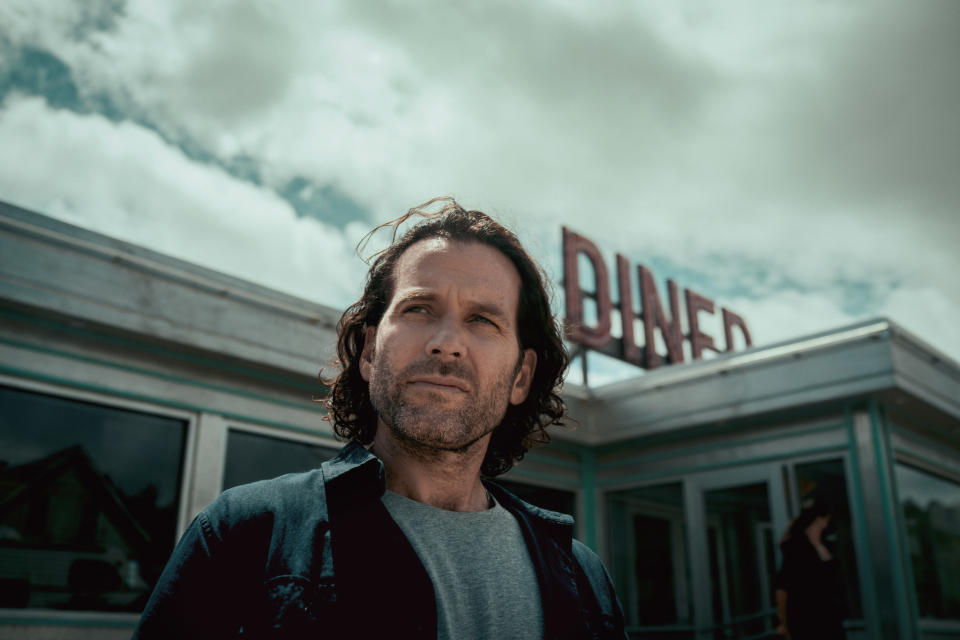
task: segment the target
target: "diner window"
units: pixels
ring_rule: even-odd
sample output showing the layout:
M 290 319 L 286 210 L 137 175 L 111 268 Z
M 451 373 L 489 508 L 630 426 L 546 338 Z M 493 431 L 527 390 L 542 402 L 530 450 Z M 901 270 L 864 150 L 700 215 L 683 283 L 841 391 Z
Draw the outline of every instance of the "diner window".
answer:
M 920 617 L 960 620 L 960 484 L 898 463 L 895 472 L 907 536 Z
M 140 612 L 175 544 L 182 461 L 187 425 L 185 420 L 0 386 L 0 607 Z
M 813 497 L 823 500 L 831 507 L 831 523 L 829 532 L 826 538 L 838 560 L 845 594 L 845 614 L 847 619 L 859 619 L 863 617 L 860 595 L 858 575 L 843 459 L 831 459 L 795 464 L 794 469 L 798 493 L 801 503 Z
M 321 463 L 336 456 L 339 452 L 338 448 L 297 440 L 287 439 L 234 429 L 230 429 L 228 433 L 226 458 L 223 479 L 223 490 L 242 484 L 272 478 L 289 473 L 307 471 L 319 467 Z
M 683 491 L 680 482 L 609 493 L 607 501 L 610 560 L 609 566 L 618 593 L 623 601 L 628 624 L 632 626 L 661 627 L 692 625 L 692 616 L 684 518 Z

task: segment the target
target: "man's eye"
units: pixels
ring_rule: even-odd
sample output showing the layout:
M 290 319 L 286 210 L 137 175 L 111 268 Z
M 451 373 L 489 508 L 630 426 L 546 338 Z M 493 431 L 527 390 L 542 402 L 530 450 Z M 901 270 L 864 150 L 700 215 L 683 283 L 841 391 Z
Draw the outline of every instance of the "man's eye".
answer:
M 425 313 L 428 309 L 422 305 L 411 305 L 404 310 L 404 313 Z
M 497 327 L 496 323 L 484 316 L 478 315 L 473 317 L 473 321 L 478 323 L 492 325 L 490 326 Z

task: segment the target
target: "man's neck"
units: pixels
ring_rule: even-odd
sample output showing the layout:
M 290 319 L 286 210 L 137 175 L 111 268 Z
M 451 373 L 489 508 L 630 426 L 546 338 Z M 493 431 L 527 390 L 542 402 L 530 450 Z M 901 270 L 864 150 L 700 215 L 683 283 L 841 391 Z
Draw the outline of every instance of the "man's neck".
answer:
M 489 507 L 489 499 L 480 479 L 480 470 L 489 440 L 489 435 L 474 443 L 466 451 L 456 452 L 437 450 L 416 450 L 406 443 L 399 443 L 387 426 L 380 424 L 377 430 L 371 450 L 384 463 L 386 488 L 400 495 L 434 507 L 452 511 L 473 512 L 485 510 Z

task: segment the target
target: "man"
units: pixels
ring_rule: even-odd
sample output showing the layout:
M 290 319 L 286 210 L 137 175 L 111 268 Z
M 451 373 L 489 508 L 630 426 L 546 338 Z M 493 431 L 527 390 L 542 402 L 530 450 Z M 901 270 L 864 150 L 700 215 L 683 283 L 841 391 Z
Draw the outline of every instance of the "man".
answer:
M 178 545 L 143 614 L 135 637 L 262 637 L 535 638 L 624 637 L 622 613 L 609 578 L 596 555 L 572 538 L 572 518 L 528 505 L 487 479 L 506 471 L 535 443 L 547 441 L 546 426 L 564 422 L 565 407 L 557 392 L 568 360 L 539 269 L 513 234 L 481 212 L 465 210 L 451 199 L 436 199 L 390 223 L 395 228 L 415 215 L 425 217 L 377 257 L 371 268 L 362 298 L 346 310 L 339 324 L 338 356 L 342 366 L 326 403 L 337 434 L 349 440 L 341 454 L 314 471 L 230 489 L 197 517 Z M 437 201 L 445 206 L 436 214 L 425 213 Z

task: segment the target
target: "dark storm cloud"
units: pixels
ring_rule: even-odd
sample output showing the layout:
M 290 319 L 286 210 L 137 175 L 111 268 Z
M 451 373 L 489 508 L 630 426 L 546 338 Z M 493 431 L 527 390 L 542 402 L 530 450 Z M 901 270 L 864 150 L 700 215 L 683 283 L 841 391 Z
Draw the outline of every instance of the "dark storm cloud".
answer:
M 960 203 L 960 180 L 956 180 L 960 159 L 960 121 L 956 111 L 960 102 L 960 2 L 932 1 L 921 5 L 886 3 L 864 10 L 862 20 L 834 37 L 824 38 L 816 65 L 805 73 L 786 78 L 779 119 L 792 125 L 779 145 L 774 144 L 770 158 L 781 158 L 781 184 L 807 201 L 864 207 L 865 203 L 910 211 L 913 215 L 938 217 L 956 233 L 959 229 L 957 208 Z
M 578 15 L 524 3 L 466 4 L 437 2 L 413 14 L 405 3 L 391 2 L 374 5 L 355 3 L 350 5 L 354 18 L 409 57 L 422 75 L 422 84 L 458 92 L 466 98 L 464 108 L 475 111 L 488 125 L 504 109 L 504 119 L 521 118 L 526 111 L 532 118 L 552 123 L 548 126 L 589 131 L 596 144 L 611 148 L 653 137 L 659 138 L 665 125 L 679 125 L 697 116 L 721 79 L 705 58 L 666 43 L 639 12 L 604 14 L 602 9 Z
M 228 3 L 223 6 L 198 8 L 187 4 L 176 18 L 189 33 L 186 44 L 190 62 L 172 78 L 160 79 L 168 90 L 176 93 L 181 105 L 192 110 L 194 116 L 208 118 L 221 126 L 261 115 L 283 99 L 297 68 L 296 61 L 297 49 L 295 39 L 285 24 L 279 21 L 263 3 Z

